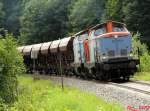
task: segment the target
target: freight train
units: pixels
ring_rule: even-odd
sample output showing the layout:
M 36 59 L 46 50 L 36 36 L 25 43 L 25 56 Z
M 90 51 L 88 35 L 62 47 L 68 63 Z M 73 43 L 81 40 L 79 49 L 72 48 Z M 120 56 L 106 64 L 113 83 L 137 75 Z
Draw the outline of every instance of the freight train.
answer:
M 139 59 L 132 56 L 132 39 L 131 34 L 127 29 L 125 24 L 119 22 L 113 21 L 108 21 L 106 22 L 101 24 L 97 24 L 97 25 L 93 27 L 82 31 L 78 33 L 73 36 L 49 42 L 37 44 L 30 45 L 26 46 L 18 47 L 18 49 L 22 54 L 24 58 L 24 62 L 27 68 L 27 72 L 32 74 L 34 70 L 40 73 L 49 74 L 54 74 L 59 75 L 60 70 L 60 64 L 62 67 L 64 76 L 65 75 L 72 76 L 72 75 L 83 78 L 93 78 L 106 81 L 114 79 L 121 78 L 125 80 L 129 80 L 129 78 L 133 75 L 136 70 L 137 72 L 137 65 L 139 65 Z

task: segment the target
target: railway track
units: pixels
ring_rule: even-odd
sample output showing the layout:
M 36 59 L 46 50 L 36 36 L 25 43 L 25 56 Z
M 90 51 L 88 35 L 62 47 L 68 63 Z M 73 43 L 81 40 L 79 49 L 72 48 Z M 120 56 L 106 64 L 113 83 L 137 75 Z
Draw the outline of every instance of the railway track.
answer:
M 150 87 L 150 82 L 138 81 L 131 81 L 131 82 L 139 84 L 145 85 Z
M 109 82 L 109 84 L 115 86 L 126 89 L 141 93 L 145 94 L 150 95 L 150 83 L 143 82 L 137 81 L 131 81 L 133 82 L 121 83 L 117 83 Z
M 149 95 L 150 97 L 150 83 L 146 82 L 138 81 L 131 81 L 122 83 L 109 82 L 105 84 L 108 84 L 114 86 L 115 86 L 126 89 L 138 92 Z M 92 80 L 93 82 L 100 83 L 104 83 L 106 82 L 100 82 L 96 80 Z

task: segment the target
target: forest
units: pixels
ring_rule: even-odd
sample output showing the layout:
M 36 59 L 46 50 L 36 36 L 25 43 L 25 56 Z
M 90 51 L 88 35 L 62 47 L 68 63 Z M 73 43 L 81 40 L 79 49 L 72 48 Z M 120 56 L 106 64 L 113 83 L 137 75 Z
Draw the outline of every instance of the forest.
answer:
M 150 4 L 150 0 L 132 0 L 134 1 L 128 0 L 0 0 L 0 34 L 3 36 L 6 31 L 13 34 L 18 41 L 20 45 L 37 43 L 50 41 L 56 39 L 61 38 L 72 35 L 78 32 L 87 28 L 106 21 L 109 20 L 113 20 L 125 23 L 127 27 L 133 34 L 136 33 L 140 34 L 140 39 L 142 42 L 149 43 L 150 41 L 149 37 L 150 33 Z

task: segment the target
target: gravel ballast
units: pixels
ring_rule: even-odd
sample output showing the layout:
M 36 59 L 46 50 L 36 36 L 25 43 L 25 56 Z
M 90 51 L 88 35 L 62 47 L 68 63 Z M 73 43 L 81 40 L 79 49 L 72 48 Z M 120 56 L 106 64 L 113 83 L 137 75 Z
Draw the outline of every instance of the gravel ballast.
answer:
M 150 95 L 144 94 L 130 90 L 111 85 L 112 84 L 103 83 L 90 80 L 83 80 L 75 78 L 70 78 L 64 77 L 64 85 L 78 88 L 83 91 L 84 91 L 95 94 L 99 97 L 104 98 L 104 100 L 115 103 L 118 103 L 124 106 L 125 109 L 132 107 L 134 107 L 130 109 L 139 109 L 139 107 L 148 106 L 150 107 Z M 40 76 L 45 79 L 49 79 L 53 81 L 54 83 L 61 84 L 61 77 L 49 76 Z M 150 111 L 150 108 L 144 108 L 140 110 L 138 111 Z

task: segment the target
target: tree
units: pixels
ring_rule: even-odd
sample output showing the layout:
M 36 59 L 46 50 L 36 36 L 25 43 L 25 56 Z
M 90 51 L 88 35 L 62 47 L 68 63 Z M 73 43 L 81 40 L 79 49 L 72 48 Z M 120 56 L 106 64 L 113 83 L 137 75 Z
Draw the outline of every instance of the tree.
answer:
M 17 50 L 16 47 L 17 46 L 16 43 L 12 37 L 12 35 L 6 34 L 6 35 L 5 39 L 1 39 L 0 42 L 0 98 L 2 98 L 3 102 L 7 103 L 9 104 L 14 103 L 17 98 L 17 75 L 22 74 L 23 74 L 24 70 L 23 59 L 21 55 Z
M 68 9 L 70 2 L 71 4 L 70 0 L 44 0 L 40 1 L 36 0 L 32 0 L 27 3 L 26 3 L 23 16 L 21 18 L 21 38 L 20 36 L 21 41 L 27 44 L 31 44 L 35 43 L 44 42 L 60 38 L 61 37 L 63 37 L 67 35 Z
M 5 11 L 4 13 L 3 9 L 3 4 L 4 3 L 0 2 L 0 29 L 3 28 L 4 24 Z
M 141 38 L 139 38 L 143 41 L 150 43 L 150 37 L 149 39 L 150 31 L 150 13 L 149 9 L 150 11 L 150 5 L 149 7 L 150 2 L 149 0 L 145 0 L 143 1 L 139 0 L 135 0 L 131 2 L 132 1 L 128 0 L 126 2 L 126 7 L 124 7 L 124 12 L 126 16 L 125 17 L 125 21 L 130 30 L 134 32 L 139 32 L 141 34 Z M 149 43 L 148 45 L 150 46 Z
M 125 16 L 123 12 L 123 5 L 125 0 L 107 0 L 105 6 L 105 11 L 104 18 L 102 19 L 107 20 L 111 20 L 123 22 L 124 20 L 124 16 Z
M 21 33 L 19 32 L 20 26 L 20 21 L 19 19 L 21 15 L 22 11 L 22 4 L 23 0 L 1 0 L 3 4 L 3 9 L 5 13 L 4 24 L 3 28 L 4 28 L 9 31 L 9 32 L 15 34 L 13 35 L 17 36 Z
M 88 27 L 96 24 L 99 23 L 100 19 L 101 21 L 102 12 L 103 14 L 104 5 L 104 1 L 102 0 L 79 0 L 75 2 L 72 6 L 70 12 L 69 19 L 72 31 L 73 32 L 81 31 L 82 30 Z

